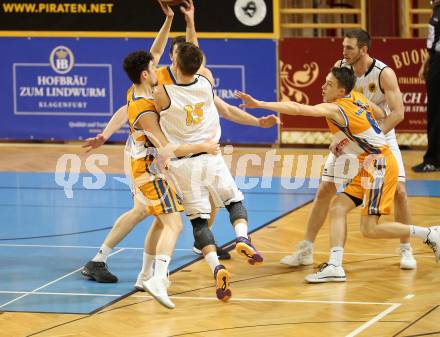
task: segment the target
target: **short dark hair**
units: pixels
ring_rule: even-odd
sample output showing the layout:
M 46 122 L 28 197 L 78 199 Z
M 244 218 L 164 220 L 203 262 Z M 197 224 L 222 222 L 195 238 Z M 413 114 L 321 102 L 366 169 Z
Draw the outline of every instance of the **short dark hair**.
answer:
M 356 80 L 355 75 L 352 69 L 345 67 L 333 67 L 331 71 L 333 75 L 338 81 L 338 87 L 341 87 L 345 89 L 345 93 L 348 94 L 353 90 Z
M 370 34 L 366 31 L 362 29 L 353 29 L 355 30 L 348 31 L 345 35 L 346 38 L 356 38 L 358 47 L 361 48 L 365 46 L 367 46 L 368 50 L 372 49 L 371 48 L 371 39 Z
M 177 60 L 177 64 L 183 74 L 188 76 L 196 74 L 200 68 L 203 62 L 203 54 L 200 48 L 189 42 L 186 42 L 179 45 L 178 48 Z
M 174 46 L 181 44 L 186 42 L 186 37 L 182 35 L 178 36 L 177 36 L 171 40 L 170 49 L 169 51 L 171 55 L 173 52 Z
M 153 55 L 149 52 L 143 51 L 137 51 L 131 53 L 127 55 L 123 62 L 123 66 L 124 70 L 131 81 L 135 84 L 140 84 L 140 76 L 143 71 L 148 70 L 149 64 L 154 59 Z

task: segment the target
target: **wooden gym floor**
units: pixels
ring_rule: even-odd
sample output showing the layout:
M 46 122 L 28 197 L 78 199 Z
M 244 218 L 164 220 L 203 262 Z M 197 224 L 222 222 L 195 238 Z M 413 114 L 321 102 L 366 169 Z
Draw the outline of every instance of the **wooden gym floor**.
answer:
M 432 252 L 417 240 L 412 243 L 418 264 L 417 270 L 399 270 L 398 244 L 397 240 L 373 240 L 363 238 L 358 229 L 359 209 L 349 216 L 348 238 L 344 258 L 347 282 L 340 284 L 307 285 L 302 279 L 319 264 L 327 260 L 329 244 L 328 224 L 323 228 L 315 244 L 315 262 L 313 267 L 288 268 L 279 264 L 279 259 L 291 252 L 295 243 L 301 240 L 311 204 L 307 203 L 278 219 L 274 218 L 252 235 L 252 240 L 265 257 L 265 263 L 260 267 L 249 266 L 232 251 L 232 260 L 224 262 L 232 274 L 232 299 L 227 303 L 217 302 L 209 269 L 204 261 L 193 262 L 171 276 L 172 285 L 168 291 L 176 305 L 173 311 L 165 309 L 144 293 L 136 292 L 94 312 L 85 314 L 26 312 L 32 310 L 9 310 L 0 303 L 0 336 L 80 336 L 84 337 L 143 336 L 394 336 L 440 336 L 440 293 L 438 286 L 440 279 L 440 266 L 436 265 Z M 76 153 L 83 163 L 87 156 L 77 145 L 54 145 L 0 144 L 0 172 L 8 173 L 8 179 L 19 173 L 53 173 L 57 160 L 63 153 Z M 410 206 L 414 224 L 426 226 L 440 223 L 439 173 L 415 174 L 410 171 L 411 166 L 418 163 L 424 154 L 420 151 L 403 151 L 410 189 Z M 25 285 L 27 280 L 8 274 L 18 259 L 24 268 L 32 269 L 32 265 L 26 267 L 26 253 L 20 252 L 16 259 L 0 253 L 0 281 L 8 275 L 8 288 L 12 280 Z M 122 147 L 113 145 L 104 147 L 95 153 L 104 153 L 109 159 L 105 172 L 117 174 L 122 172 Z M 239 155 L 253 153 L 263 159 L 269 148 L 234 148 L 233 167 L 234 173 Z M 276 149 L 278 155 L 325 155 L 327 151 L 320 149 Z M 1 223 L 2 235 L 9 230 L 7 221 L 22 215 L 18 214 L 3 214 Z M 247 175 L 261 177 L 262 169 L 256 165 L 248 168 Z M 0 252 L 6 251 L 14 241 L 0 241 Z M 42 271 L 57 268 L 46 254 L 47 260 Z M 275 164 L 274 176 L 282 175 L 280 162 Z M 14 203 L 14 199 L 3 196 L 2 203 Z M 108 231 L 100 232 L 98 246 Z M 31 192 L 18 186 L 19 193 L 26 194 Z M 33 296 L 36 300 L 47 301 L 47 297 Z M 72 283 L 77 285 L 84 281 L 77 278 Z M 72 303 L 81 296 L 70 296 Z M 81 257 L 78 267 L 88 259 Z M 123 209 L 116 209 L 114 214 L 123 213 Z M 90 257 L 95 254 L 93 250 L 86 253 Z M 34 228 L 32 233 L 38 233 L 38 228 Z M 218 223 L 213 227 L 226 225 Z M 295 164 L 291 174 L 295 174 Z M 8 292 L 0 288 L 0 293 Z M 109 284 L 108 288 L 117 286 Z M 8 296 L 14 292 L 9 290 Z

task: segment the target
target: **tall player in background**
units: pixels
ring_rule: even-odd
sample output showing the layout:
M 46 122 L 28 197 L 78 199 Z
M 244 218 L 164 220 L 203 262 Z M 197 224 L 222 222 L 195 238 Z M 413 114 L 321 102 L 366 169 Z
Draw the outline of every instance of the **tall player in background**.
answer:
M 157 70 L 158 84 L 170 84 L 175 83 L 177 47 L 186 40 L 198 45 L 195 28 L 194 15 L 194 8 L 192 0 L 187 0 L 184 6 L 180 7 L 185 17 L 187 27 L 186 30 L 186 37 L 180 36 L 172 40 L 169 54 L 172 64 L 166 67 L 161 67 Z M 106 262 L 108 256 L 116 245 L 139 223 L 147 216 L 144 209 L 135 207 L 119 217 L 100 248 L 99 252 L 94 259 L 98 261 Z M 279 124 L 279 118 L 273 115 L 270 115 L 258 118 L 250 114 L 217 98 L 216 103 L 216 107 L 223 118 L 239 124 L 269 128 Z M 98 148 L 106 142 L 113 134 L 127 123 L 128 119 L 126 106 L 124 105 L 112 117 L 102 134 L 99 134 L 95 137 L 87 139 L 83 147 L 90 149 Z M 155 56 L 155 62 L 158 63 L 166 45 L 161 45 L 161 54 L 154 47 L 158 47 L 157 41 L 162 36 L 161 31 L 152 46 L 151 51 Z M 96 277 L 97 282 L 117 282 L 117 278 L 109 273 L 108 270 L 103 270 L 104 277 Z M 229 252 L 217 247 L 217 254 L 221 260 L 230 258 Z M 143 290 L 142 283 L 146 276 L 141 273 L 135 285 L 136 289 Z M 211 227 L 215 217 L 217 206 L 212 201 L 212 213 L 208 223 Z M 149 266 L 152 257 L 144 255 L 144 266 Z M 199 245 L 195 243 L 195 251 L 201 253 Z M 166 12 L 172 18 L 173 12 L 168 8 Z
M 335 66 L 352 68 L 356 76 L 355 90 L 362 93 L 368 100 L 376 104 L 385 110 L 387 116 L 383 121 L 382 129 L 385 134 L 387 143 L 396 159 L 398 166 L 398 183 L 395 194 L 394 203 L 394 215 L 397 222 L 407 224 L 411 223 L 407 194 L 405 184 L 405 171 L 401 153 L 396 138 L 394 128 L 404 117 L 404 110 L 402 97 L 394 71 L 381 61 L 373 58 L 368 54 L 371 47 L 371 37 L 365 30 L 358 29 L 346 33 L 343 42 L 343 60 L 336 62 Z M 328 156 L 320 183 L 307 224 L 304 240 L 298 244 L 297 250 L 281 259 L 280 263 L 292 266 L 309 265 L 313 263 L 313 244 L 319 231 L 322 227 L 325 221 L 331 201 L 336 192 L 335 182 L 340 181 L 342 177 L 335 176 L 336 171 L 343 172 L 343 168 L 338 170 L 335 155 L 331 152 Z M 416 261 L 413 256 L 411 246 L 408 238 L 401 238 L 400 251 L 400 269 L 416 269 Z M 340 212 L 346 214 L 355 206 L 351 203 L 340 204 Z M 340 250 L 341 246 L 334 249 Z
M 439 227 L 434 226 L 429 228 L 387 221 L 379 223 L 380 216 L 389 214 L 392 206 L 398 181 L 398 165 L 396 159 L 389 146 L 384 133 L 379 126 L 374 116 L 384 115 L 384 110 L 369 101 L 360 93 L 352 91 L 355 83 L 355 75 L 351 69 L 344 67 L 334 67 L 328 75 L 322 89 L 324 103 L 312 106 L 291 102 L 269 102 L 259 101 L 244 93 L 237 93 L 237 96 L 245 101 L 242 107 L 267 109 L 290 115 L 301 115 L 313 117 L 325 117 L 332 133 L 337 142 L 348 140 L 342 149 L 345 154 L 356 156 L 360 168 L 355 176 L 345 188 L 332 202 L 330 214 L 331 229 L 330 233 L 331 247 L 329 262 L 321 265 L 316 273 L 308 275 L 304 279 L 310 283 L 343 282 L 347 279 L 342 265 L 346 231 L 346 213 L 340 211 L 345 208 L 353 209 L 363 204 L 363 208 L 360 223 L 361 232 L 365 237 L 375 239 L 398 238 L 408 241 L 410 237 L 415 237 L 420 239 L 432 249 L 437 263 L 440 259 L 440 236 Z

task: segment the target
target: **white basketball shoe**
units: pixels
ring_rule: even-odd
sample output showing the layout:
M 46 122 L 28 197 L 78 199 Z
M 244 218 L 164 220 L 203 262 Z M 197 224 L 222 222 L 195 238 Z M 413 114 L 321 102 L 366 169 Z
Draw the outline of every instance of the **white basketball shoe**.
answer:
M 291 255 L 288 255 L 284 257 L 280 260 L 280 263 L 286 265 L 294 267 L 304 265 L 309 265 L 313 264 L 313 249 L 311 245 L 304 241 L 300 241 L 297 246 L 297 250 L 292 253 Z

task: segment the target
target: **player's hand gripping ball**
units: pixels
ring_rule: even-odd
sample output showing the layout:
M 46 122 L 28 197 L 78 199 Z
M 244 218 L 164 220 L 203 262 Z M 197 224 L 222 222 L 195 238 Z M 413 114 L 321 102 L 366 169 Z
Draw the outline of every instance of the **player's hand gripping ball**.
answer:
M 159 0 L 164 4 L 170 6 L 176 6 L 181 4 L 185 1 L 183 0 Z

